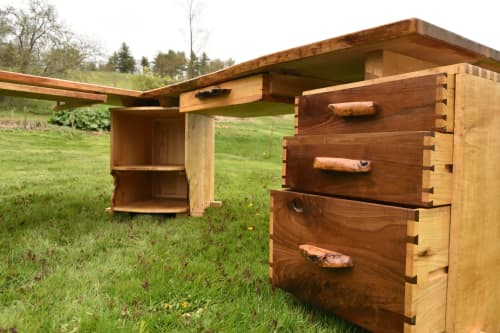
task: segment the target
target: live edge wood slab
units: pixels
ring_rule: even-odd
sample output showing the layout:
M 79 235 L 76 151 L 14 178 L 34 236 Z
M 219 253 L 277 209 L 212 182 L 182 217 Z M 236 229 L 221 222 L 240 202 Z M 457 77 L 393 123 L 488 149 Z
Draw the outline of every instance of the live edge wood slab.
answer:
M 0 71 L 0 82 L 10 83 L 105 95 L 107 104 L 128 106 L 148 106 L 152 105 L 179 106 L 179 97 L 182 93 L 257 74 L 274 73 L 289 75 L 304 79 L 324 80 L 326 86 L 397 74 L 457 63 L 469 63 L 495 71 L 500 71 L 500 52 L 416 18 L 412 18 L 389 24 L 309 44 L 267 55 L 212 73 L 149 91 L 137 91 L 107 87 L 50 78 Z M 267 113 L 259 109 L 255 116 L 278 114 L 284 112 L 282 108 L 269 107 Z M 225 116 L 239 116 L 240 112 L 237 107 L 228 111 L 224 110 Z M 1 91 L 7 95 L 16 93 L 15 88 Z M 252 116 L 252 113 L 245 110 L 244 116 Z M 190 111 L 203 113 L 203 109 Z M 285 112 L 294 112 L 292 107 Z M 72 106 L 82 102 L 77 100 Z M 33 98 L 40 98 L 35 93 Z M 97 104 L 102 101 L 92 101 Z
M 495 71 L 500 71 L 500 52 L 416 18 L 412 18 L 386 25 L 349 34 L 289 49 L 261 57 L 209 74 L 168 86 L 144 92 L 144 97 L 177 96 L 183 92 L 258 73 L 275 72 L 335 81 L 339 83 L 358 81 L 368 78 L 391 75 L 433 67 L 464 62 L 477 65 Z M 369 72 L 367 76 L 365 70 Z

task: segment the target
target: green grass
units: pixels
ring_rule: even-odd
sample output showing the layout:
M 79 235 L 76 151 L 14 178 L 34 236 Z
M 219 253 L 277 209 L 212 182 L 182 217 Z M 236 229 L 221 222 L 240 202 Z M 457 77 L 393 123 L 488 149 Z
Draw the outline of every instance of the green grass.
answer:
M 292 117 L 278 117 L 236 121 L 224 119 L 217 122 L 216 147 L 216 199 L 224 201 L 222 208 L 210 208 L 202 218 L 183 217 L 174 219 L 145 215 L 108 215 L 103 211 L 109 204 L 113 184 L 109 171 L 109 134 L 96 135 L 65 129 L 50 129 L 33 131 L 15 130 L 0 130 L 0 281 L 0 331 L 15 327 L 20 332 L 362 332 L 335 317 L 310 308 L 296 300 L 292 295 L 271 287 L 268 281 L 268 248 L 269 190 L 280 187 L 281 163 L 281 136 L 292 134 Z M 270 157 L 270 132 L 273 122 L 272 153 Z
M 89 83 L 107 86 L 121 88 L 130 89 L 134 89 L 133 84 L 131 79 L 135 74 L 130 74 L 114 72 L 92 71 L 83 71 L 75 70 L 69 72 L 66 79 L 74 81 Z

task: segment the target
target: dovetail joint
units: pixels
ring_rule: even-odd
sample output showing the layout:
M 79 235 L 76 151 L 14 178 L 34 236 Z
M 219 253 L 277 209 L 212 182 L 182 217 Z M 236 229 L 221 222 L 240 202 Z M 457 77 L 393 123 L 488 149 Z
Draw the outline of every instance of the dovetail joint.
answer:
M 412 325 L 416 325 L 416 316 L 410 317 L 405 316 L 405 319 L 404 320 L 406 324 Z
M 405 276 L 405 282 L 409 283 L 410 284 L 417 284 L 418 278 L 417 276 Z

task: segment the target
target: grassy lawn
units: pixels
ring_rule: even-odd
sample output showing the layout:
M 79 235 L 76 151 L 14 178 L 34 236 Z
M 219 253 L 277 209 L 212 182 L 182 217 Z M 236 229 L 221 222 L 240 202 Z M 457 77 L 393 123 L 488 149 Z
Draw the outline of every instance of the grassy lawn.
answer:
M 66 79 L 74 81 L 89 83 L 107 86 L 128 89 L 134 89 L 134 87 L 131 78 L 135 75 L 116 72 L 92 71 L 85 71 L 73 70 L 75 71 L 70 71 L 66 78 Z
M 31 131 L 4 128 L 0 133 L 0 333 L 15 327 L 18 332 L 346 332 L 362 332 L 341 320 L 308 307 L 283 291 L 272 288 L 268 281 L 268 248 L 269 190 L 280 187 L 281 163 L 281 136 L 292 134 L 292 117 L 217 121 L 216 154 L 216 199 L 224 202 L 223 208 L 210 208 L 202 218 L 168 218 L 145 215 L 108 215 L 103 211 L 109 204 L 113 184 L 109 171 L 109 135 L 51 128 Z M 270 157 L 270 131 L 273 124 L 272 152 Z

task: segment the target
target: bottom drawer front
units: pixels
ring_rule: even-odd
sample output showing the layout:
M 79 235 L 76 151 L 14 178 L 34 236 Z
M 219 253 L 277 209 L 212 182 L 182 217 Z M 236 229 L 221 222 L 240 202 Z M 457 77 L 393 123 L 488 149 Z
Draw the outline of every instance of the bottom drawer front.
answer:
M 447 244 L 436 245 L 430 240 L 425 257 L 415 248 L 418 237 L 410 233 L 415 230 L 414 222 L 419 220 L 420 210 L 373 204 L 285 191 L 272 191 L 271 236 L 271 280 L 274 285 L 292 293 L 306 302 L 337 314 L 365 328 L 379 332 L 402 332 L 405 326 L 411 329 L 415 327 L 419 312 L 415 312 L 425 301 L 414 299 L 428 296 L 420 290 L 412 287 L 419 279 L 407 274 L 431 270 L 443 265 L 441 258 L 447 257 Z M 449 207 L 432 209 L 443 211 L 443 214 L 434 214 L 447 225 L 449 217 Z M 304 251 L 304 246 L 326 250 L 330 255 L 316 257 L 314 251 Z M 345 264 L 347 257 L 352 261 L 352 267 L 335 267 L 338 259 Z M 334 267 L 326 268 L 317 259 L 334 261 Z M 421 261 L 414 264 L 414 258 L 407 255 L 408 249 L 414 249 L 410 252 Z M 444 315 L 442 322 L 444 328 Z

